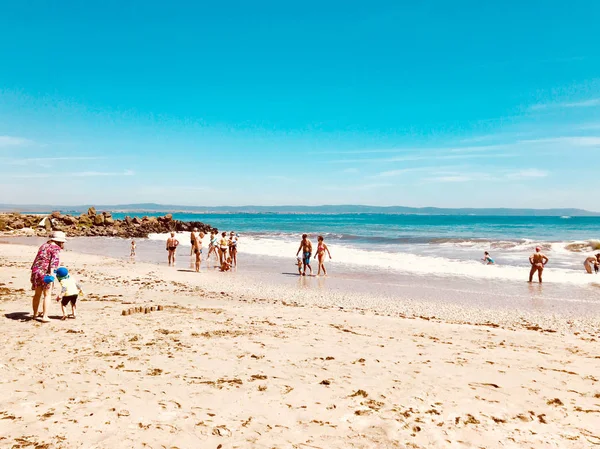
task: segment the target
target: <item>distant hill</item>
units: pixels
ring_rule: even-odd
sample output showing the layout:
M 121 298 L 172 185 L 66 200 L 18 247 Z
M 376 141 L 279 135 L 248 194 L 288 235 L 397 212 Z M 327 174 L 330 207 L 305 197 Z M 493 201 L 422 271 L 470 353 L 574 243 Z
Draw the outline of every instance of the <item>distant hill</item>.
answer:
M 343 214 L 371 213 L 378 214 L 459 215 L 498 216 L 600 216 L 600 212 L 594 212 L 581 209 L 566 208 L 562 209 L 521 209 L 499 208 L 447 208 L 425 207 L 420 208 L 397 206 L 382 207 L 376 206 L 354 205 L 291 206 L 195 206 L 165 205 L 150 203 L 141 203 L 139 204 L 105 205 L 94 205 L 98 211 L 124 212 L 129 213 L 155 212 L 174 213 L 178 212 L 201 213 L 254 213 Z M 64 213 L 81 213 L 87 211 L 90 205 L 71 206 L 49 205 L 20 205 L 0 204 L 0 211 L 39 212 L 49 212 L 55 210 L 59 210 Z

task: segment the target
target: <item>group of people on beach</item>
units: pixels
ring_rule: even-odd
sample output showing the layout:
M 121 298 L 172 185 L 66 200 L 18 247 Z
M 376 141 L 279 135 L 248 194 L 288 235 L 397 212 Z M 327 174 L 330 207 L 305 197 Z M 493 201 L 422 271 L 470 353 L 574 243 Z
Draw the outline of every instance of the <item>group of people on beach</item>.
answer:
M 237 248 L 239 236 L 235 232 L 231 231 L 229 237 L 225 231 L 219 236 L 218 230 L 211 230 L 208 248 L 207 263 L 213 253 L 219 261 L 219 266 L 221 271 L 229 271 L 237 266 Z M 190 256 L 195 256 L 195 262 L 194 267 L 196 272 L 200 272 L 203 250 L 203 240 L 207 234 L 200 232 L 195 227 L 190 234 Z M 174 265 L 176 260 L 176 252 L 180 243 L 175 236 L 175 232 L 171 232 L 169 237 L 166 242 L 166 249 L 168 252 L 168 262 L 169 266 Z
M 529 258 L 531 269 L 529 275 L 529 282 L 533 282 L 533 277 L 537 272 L 539 282 L 542 283 L 542 274 L 545 267 L 549 260 L 549 259 L 546 255 L 542 253 L 540 247 L 536 247 L 534 253 Z M 585 270 L 588 274 L 592 274 L 592 269 L 597 275 L 600 269 L 600 252 L 594 256 L 587 257 L 583 263 Z M 482 260 L 483 263 L 489 265 L 494 265 L 495 263 L 491 257 L 489 252 L 485 250 Z

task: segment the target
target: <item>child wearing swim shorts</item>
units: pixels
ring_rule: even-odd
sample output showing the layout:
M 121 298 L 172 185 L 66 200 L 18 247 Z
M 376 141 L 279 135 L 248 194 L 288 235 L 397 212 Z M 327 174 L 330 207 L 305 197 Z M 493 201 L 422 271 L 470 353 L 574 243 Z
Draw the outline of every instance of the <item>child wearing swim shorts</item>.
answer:
M 297 266 L 299 275 L 302 275 L 302 271 L 303 263 L 302 258 L 298 257 L 297 258 L 296 264 Z
M 83 295 L 82 289 L 79 283 L 75 280 L 73 276 L 69 275 L 69 270 L 65 267 L 59 267 L 56 272 L 57 279 L 61 286 L 61 291 L 55 301 L 61 301 L 61 308 L 63 316 L 62 316 L 61 320 L 66 320 L 67 318 L 65 308 L 69 303 L 71 304 L 72 314 L 68 316 L 76 319 L 75 309 L 76 311 L 76 303 L 79 295 Z

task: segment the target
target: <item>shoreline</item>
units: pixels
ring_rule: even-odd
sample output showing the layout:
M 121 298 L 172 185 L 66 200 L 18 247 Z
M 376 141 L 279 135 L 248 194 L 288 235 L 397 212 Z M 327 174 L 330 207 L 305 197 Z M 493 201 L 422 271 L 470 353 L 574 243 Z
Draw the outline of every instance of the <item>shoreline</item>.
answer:
M 258 295 L 273 304 L 284 302 L 294 303 L 303 307 L 330 308 L 345 312 L 412 319 L 419 319 L 450 324 L 498 327 L 512 330 L 521 329 L 564 334 L 581 334 L 600 339 L 600 313 L 570 313 L 568 307 L 575 308 L 579 303 L 564 303 L 564 310 L 544 305 L 540 301 L 527 308 L 505 303 L 490 305 L 486 303 L 468 301 L 451 302 L 428 298 L 405 296 L 399 296 L 396 290 L 389 290 L 375 286 L 373 280 L 324 277 L 301 277 L 294 274 L 292 265 L 282 275 L 264 272 L 260 266 L 249 269 L 244 266 L 239 272 L 221 273 L 216 268 L 207 269 L 204 260 L 201 273 L 193 273 L 190 257 L 179 254 L 177 267 L 169 267 L 165 264 L 133 261 L 124 256 L 119 258 L 103 255 L 80 253 L 67 249 L 62 252 L 61 263 L 67 266 L 73 261 L 75 273 L 81 260 L 104 261 L 112 265 L 144 270 L 170 282 L 185 283 L 189 288 L 198 289 L 214 294 L 224 294 L 245 298 L 253 298 Z M 1 253 L 0 262 L 7 262 L 6 253 L 29 252 L 32 261 L 37 247 L 0 242 Z M 541 285 L 529 285 L 535 296 Z M 429 286 L 430 291 L 436 292 L 436 286 Z M 240 254 L 243 264 L 245 255 Z
M 0 445 L 63 448 L 219 447 L 312 448 L 383 447 L 444 448 L 456 445 L 577 448 L 600 441 L 596 424 L 600 406 L 597 341 L 580 330 L 545 332 L 491 325 L 453 324 L 439 319 L 402 317 L 397 310 L 388 314 L 374 302 L 365 307 L 360 298 L 302 289 L 283 288 L 226 273 L 190 273 L 157 265 L 65 251 L 60 258 L 82 284 L 86 294 L 79 303 L 76 320 L 58 321 L 59 306 L 52 302 L 49 324 L 24 319 L 32 301 L 27 278 L 36 247 L 1 244 L 0 251 L 0 310 L 6 344 L 0 358 L 0 396 Z M 134 307 L 163 305 L 164 311 L 121 316 L 122 311 Z

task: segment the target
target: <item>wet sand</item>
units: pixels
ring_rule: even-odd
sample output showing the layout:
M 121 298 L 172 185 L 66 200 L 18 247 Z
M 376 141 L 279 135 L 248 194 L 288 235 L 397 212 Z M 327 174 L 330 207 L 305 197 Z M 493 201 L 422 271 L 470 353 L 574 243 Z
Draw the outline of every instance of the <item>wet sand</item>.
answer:
M 0 244 L 0 304 L 4 344 L 0 359 L 0 447 L 112 448 L 214 447 L 229 448 L 349 448 L 546 447 L 579 448 L 600 444 L 597 422 L 600 417 L 600 330 L 597 316 L 585 322 L 559 317 L 490 313 L 453 306 L 435 313 L 430 304 L 396 298 L 392 304 L 382 298 L 270 284 L 239 273 L 190 273 L 185 266 L 174 268 L 65 251 L 61 259 L 83 283 L 86 295 L 79 303 L 77 320 L 58 321 L 60 306 L 53 302 L 48 325 L 26 319 L 30 312 L 29 269 L 36 247 Z M 165 310 L 122 316 L 123 310 L 160 305 Z

